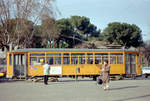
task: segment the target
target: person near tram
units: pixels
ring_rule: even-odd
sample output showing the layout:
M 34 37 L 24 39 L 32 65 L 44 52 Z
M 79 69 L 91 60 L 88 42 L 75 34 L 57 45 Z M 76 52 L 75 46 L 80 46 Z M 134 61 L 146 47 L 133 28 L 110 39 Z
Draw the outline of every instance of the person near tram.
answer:
M 50 69 L 50 67 L 48 63 L 48 61 L 43 65 L 44 73 L 44 84 L 47 85 L 48 85 L 48 77 Z
M 110 78 L 109 74 L 110 76 L 110 65 L 109 65 L 107 60 L 105 60 L 103 65 L 102 68 L 101 74 L 100 74 L 103 82 L 104 90 L 108 90 L 109 88 L 109 84 Z

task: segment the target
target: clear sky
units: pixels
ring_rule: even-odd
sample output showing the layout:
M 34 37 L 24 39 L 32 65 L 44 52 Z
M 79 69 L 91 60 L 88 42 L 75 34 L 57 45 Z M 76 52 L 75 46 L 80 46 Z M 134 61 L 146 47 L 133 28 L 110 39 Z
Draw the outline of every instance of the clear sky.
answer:
M 63 18 L 67 18 L 74 15 L 85 16 L 89 18 L 90 18 L 91 22 L 92 23 L 102 30 L 106 27 L 108 23 L 113 22 L 125 22 L 131 24 L 135 24 L 141 28 L 144 41 L 149 40 L 150 40 L 150 0 L 56 0 L 56 5 L 61 14 L 57 16 L 57 19 Z

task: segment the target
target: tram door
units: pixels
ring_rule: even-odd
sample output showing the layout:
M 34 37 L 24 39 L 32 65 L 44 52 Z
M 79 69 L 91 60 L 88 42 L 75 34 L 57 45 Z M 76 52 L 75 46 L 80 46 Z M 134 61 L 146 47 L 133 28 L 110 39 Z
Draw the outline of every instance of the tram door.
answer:
M 125 64 L 126 66 L 125 65 L 126 69 L 126 73 L 127 75 L 136 74 L 136 54 L 126 54 Z
M 13 72 L 14 76 L 23 77 L 27 76 L 26 75 L 26 73 L 27 69 L 26 71 L 27 67 L 26 69 L 27 65 L 26 66 L 27 62 L 27 55 L 25 54 L 14 54 L 13 59 Z

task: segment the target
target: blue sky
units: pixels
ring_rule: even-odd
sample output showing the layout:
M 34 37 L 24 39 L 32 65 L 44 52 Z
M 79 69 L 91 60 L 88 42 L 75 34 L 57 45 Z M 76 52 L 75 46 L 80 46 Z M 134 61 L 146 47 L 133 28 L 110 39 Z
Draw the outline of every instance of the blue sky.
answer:
M 74 15 L 85 16 L 89 18 L 90 18 L 91 22 L 92 23 L 102 30 L 106 27 L 108 23 L 113 22 L 125 22 L 131 24 L 135 24 L 141 28 L 144 41 L 149 40 L 150 40 L 150 0 L 56 0 L 56 5 L 61 14 L 59 15 L 57 15 L 57 19 L 65 18 L 69 18 L 69 17 Z

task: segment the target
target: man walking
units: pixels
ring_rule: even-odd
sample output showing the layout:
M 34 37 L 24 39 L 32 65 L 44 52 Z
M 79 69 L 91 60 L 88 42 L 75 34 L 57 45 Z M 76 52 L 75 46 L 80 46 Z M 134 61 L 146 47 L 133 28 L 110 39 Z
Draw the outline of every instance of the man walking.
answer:
M 44 73 L 44 84 L 47 85 L 48 83 L 47 84 L 48 80 L 48 77 L 50 68 L 48 64 L 48 62 L 45 62 L 47 63 L 43 65 Z

